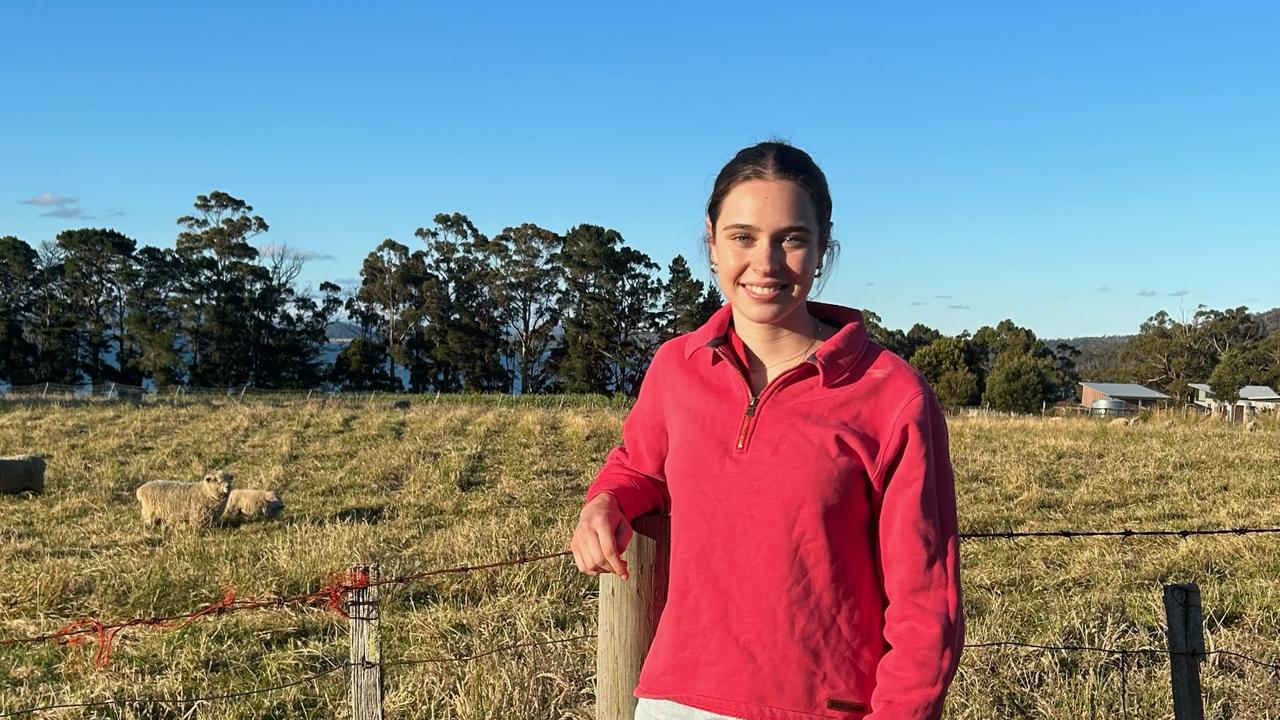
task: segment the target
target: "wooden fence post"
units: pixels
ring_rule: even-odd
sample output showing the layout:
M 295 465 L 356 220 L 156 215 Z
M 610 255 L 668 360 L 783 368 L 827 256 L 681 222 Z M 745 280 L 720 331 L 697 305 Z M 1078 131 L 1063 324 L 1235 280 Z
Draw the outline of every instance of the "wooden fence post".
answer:
M 383 720 L 383 683 L 380 632 L 380 603 L 378 586 L 352 589 L 347 602 L 350 632 L 350 694 L 353 720 Z M 350 570 L 350 578 L 366 578 L 370 581 L 377 581 L 379 574 L 379 565 L 354 565 Z
M 1199 666 L 1204 654 L 1203 622 L 1199 588 L 1193 583 L 1175 585 L 1165 585 L 1163 598 L 1167 616 L 1167 631 L 1170 656 L 1172 689 L 1175 720 L 1203 720 L 1204 714 L 1199 671 Z
M 636 518 L 632 525 L 634 534 L 623 556 L 628 565 L 629 579 L 625 582 L 613 573 L 600 575 L 597 661 L 596 720 L 632 720 L 637 702 L 632 695 L 667 597 L 670 524 L 670 516 L 651 515 Z

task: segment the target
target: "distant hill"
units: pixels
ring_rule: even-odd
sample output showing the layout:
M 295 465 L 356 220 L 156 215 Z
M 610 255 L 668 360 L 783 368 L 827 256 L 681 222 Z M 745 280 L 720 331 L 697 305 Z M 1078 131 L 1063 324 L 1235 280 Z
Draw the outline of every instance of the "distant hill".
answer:
M 360 337 L 360 328 L 355 324 L 348 322 L 337 321 L 329 324 L 326 333 L 327 338 L 330 343 L 348 343 L 358 337 Z
M 1280 306 L 1261 313 L 1252 313 L 1265 328 L 1268 335 L 1278 332 L 1280 332 Z
M 1082 354 L 1076 361 L 1078 371 L 1083 379 L 1093 381 L 1114 381 L 1120 379 L 1113 370 L 1121 366 L 1120 353 L 1123 348 L 1134 335 L 1119 335 L 1115 336 L 1097 336 L 1044 340 L 1047 346 L 1053 350 L 1059 342 L 1075 346 Z

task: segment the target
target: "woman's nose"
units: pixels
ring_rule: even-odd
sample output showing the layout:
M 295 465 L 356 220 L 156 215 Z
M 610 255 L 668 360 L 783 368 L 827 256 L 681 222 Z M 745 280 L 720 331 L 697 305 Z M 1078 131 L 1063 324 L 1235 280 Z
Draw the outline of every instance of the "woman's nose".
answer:
M 762 242 L 756 244 L 751 257 L 751 265 L 754 270 L 762 274 L 770 274 L 782 266 L 784 255 L 783 249 L 780 244 L 769 242 Z

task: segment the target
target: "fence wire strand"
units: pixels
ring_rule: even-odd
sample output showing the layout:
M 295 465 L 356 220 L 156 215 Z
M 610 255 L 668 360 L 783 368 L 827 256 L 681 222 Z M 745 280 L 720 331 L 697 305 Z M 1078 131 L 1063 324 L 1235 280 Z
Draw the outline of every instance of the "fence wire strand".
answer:
M 287 606 L 313 607 L 319 605 L 342 614 L 341 601 L 354 589 L 371 586 L 378 587 L 405 584 L 439 575 L 462 574 L 571 556 L 572 552 L 564 551 L 471 565 L 416 571 L 373 581 L 364 578 L 362 582 L 339 575 L 319 589 L 306 593 L 255 598 L 237 598 L 233 587 L 226 588 L 222 599 L 191 612 L 165 617 L 134 618 L 114 623 L 103 623 L 96 618 L 88 617 L 74 621 L 53 632 L 27 637 L 0 639 L 0 646 L 40 642 L 52 640 L 64 644 L 78 644 L 90 635 L 99 639 L 98 662 L 101 667 L 109 661 L 112 641 L 126 628 L 140 626 L 181 629 L 197 619 L 212 615 L 220 616 L 244 610 L 271 608 L 282 609 Z M 996 531 L 959 533 L 960 541 L 1031 538 L 1092 538 L 1177 537 L 1181 539 L 1197 536 L 1280 534 L 1280 528 L 1262 527 L 1238 527 L 1231 528 L 1133 530 L 1128 528 L 1117 530 L 1079 530 L 1065 529 L 1034 531 Z
M 357 663 L 346 662 L 337 664 L 316 673 L 285 683 L 242 691 L 211 695 L 176 698 L 154 697 L 130 697 L 78 703 L 64 703 L 24 708 L 0 713 L 0 718 L 16 717 L 21 715 L 55 710 L 100 707 L 112 705 L 145 704 L 157 704 L 178 705 L 212 701 L 236 699 L 273 692 L 310 683 L 340 671 L 361 666 Z M 567 638 L 517 643 L 495 647 L 487 651 L 466 657 L 411 658 L 382 662 L 381 667 L 385 668 L 417 665 L 468 662 L 504 652 L 570 643 L 597 638 L 596 634 L 585 634 Z
M 157 704 L 178 705 L 219 700 L 235 699 L 273 692 L 310 683 L 351 666 L 351 663 L 342 663 L 293 681 L 281 684 L 249 690 L 215 695 L 182 698 L 144 697 L 119 698 L 79 703 L 66 703 L 26 708 L 0 713 L 0 718 L 16 717 L 21 715 L 54 710 L 99 707 L 113 705 L 142 704 Z

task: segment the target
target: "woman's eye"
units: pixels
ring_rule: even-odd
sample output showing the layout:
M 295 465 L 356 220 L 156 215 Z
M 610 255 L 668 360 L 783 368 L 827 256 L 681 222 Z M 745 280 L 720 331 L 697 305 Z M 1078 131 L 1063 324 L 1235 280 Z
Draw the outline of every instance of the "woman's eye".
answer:
M 744 234 L 739 234 L 731 236 L 733 241 L 741 243 L 746 243 L 751 241 L 751 236 Z
M 803 245 L 806 241 L 806 237 L 799 235 L 790 235 L 784 238 L 784 242 L 794 245 Z

